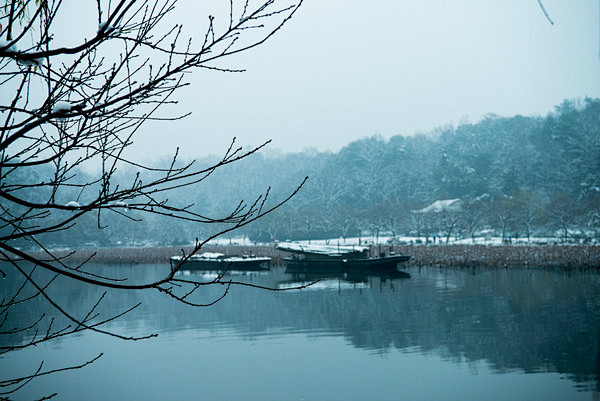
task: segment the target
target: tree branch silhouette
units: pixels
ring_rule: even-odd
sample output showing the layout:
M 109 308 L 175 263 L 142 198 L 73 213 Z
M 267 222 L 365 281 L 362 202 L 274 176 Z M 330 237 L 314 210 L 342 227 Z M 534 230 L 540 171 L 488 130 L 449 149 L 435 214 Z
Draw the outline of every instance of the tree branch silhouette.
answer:
M 62 42 L 56 34 L 59 16 L 66 12 L 62 3 L 43 0 L 12 0 L 0 5 L 0 239 L 0 258 L 11 267 L 9 274 L 17 274 L 21 284 L 10 294 L 0 294 L 0 353 L 15 352 L 82 331 L 93 331 L 125 340 L 137 340 L 154 336 L 127 336 L 103 327 L 137 308 L 139 304 L 108 313 L 101 308 L 108 295 L 105 291 L 81 316 L 56 300 L 50 291 L 59 279 L 112 290 L 155 291 L 183 304 L 196 307 L 211 305 L 224 297 L 232 285 L 269 289 L 261 286 L 219 278 L 209 283 L 176 277 L 183 264 L 210 240 L 251 223 L 280 207 L 299 191 L 306 179 L 287 197 L 267 207 L 270 188 L 249 202 L 242 201 L 223 215 L 214 216 L 204 213 L 193 203 L 181 205 L 167 197 L 175 191 L 198 186 L 216 171 L 258 153 L 269 141 L 248 150 L 237 147 L 235 137 L 220 159 L 210 166 L 200 166 L 195 161 L 182 163 L 177 150 L 166 167 L 148 165 L 136 159 L 130 148 L 146 123 L 152 121 L 173 122 L 189 116 L 186 110 L 173 115 L 159 115 L 164 106 L 177 104 L 176 93 L 189 84 L 185 79 L 188 73 L 205 70 L 234 73 L 244 70 L 225 67 L 222 63 L 230 56 L 249 51 L 271 38 L 294 16 L 303 1 L 275 0 L 231 1 L 223 24 L 217 24 L 217 18 L 208 15 L 205 31 L 198 37 L 185 38 L 182 25 L 169 26 L 167 18 L 176 9 L 177 0 L 131 0 L 84 2 L 79 5 L 99 24 L 91 38 L 71 32 L 70 43 Z M 188 223 L 215 225 L 221 228 L 203 240 L 196 240 L 193 249 L 161 277 L 144 282 L 94 272 L 87 263 L 94 260 L 95 253 L 86 257 L 83 263 L 74 263 L 71 258 L 75 251 L 62 256 L 46 243 L 47 236 L 70 232 L 94 215 L 98 232 L 108 228 L 106 212 L 135 224 L 150 215 Z M 35 378 L 65 370 L 82 368 L 98 359 L 100 355 L 80 365 L 43 371 L 43 361 L 32 374 L 0 381 L 0 398 L 7 399 Z M 25 315 L 16 327 L 11 325 L 29 304 L 43 301 L 62 317 L 60 321 L 43 313 Z M 189 297 L 207 285 L 225 286 L 223 295 L 208 303 L 197 303 Z M 117 173 L 126 168 L 137 171 L 126 184 L 116 182 Z M 47 272 L 48 276 L 40 280 L 37 272 Z

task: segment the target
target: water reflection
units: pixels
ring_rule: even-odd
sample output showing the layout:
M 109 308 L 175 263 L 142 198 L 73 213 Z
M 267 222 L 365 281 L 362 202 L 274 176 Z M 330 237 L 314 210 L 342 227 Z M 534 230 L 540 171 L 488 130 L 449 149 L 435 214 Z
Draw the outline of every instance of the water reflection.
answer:
M 158 293 L 113 291 L 102 306 L 103 313 L 122 310 L 123 306 L 142 302 L 142 308 L 112 324 L 113 329 L 130 334 L 143 335 L 150 332 L 175 333 L 209 330 L 213 337 L 232 337 L 255 341 L 300 333 L 318 337 L 339 336 L 354 348 L 385 355 L 396 350 L 427 355 L 435 355 L 452 364 L 484 362 L 494 374 L 516 372 L 523 373 L 552 372 L 564 375 L 583 391 L 597 391 L 600 372 L 600 280 L 597 274 L 583 273 L 570 275 L 560 272 L 533 270 L 513 270 L 469 271 L 427 268 L 394 277 L 378 275 L 350 276 L 291 271 L 283 267 L 273 267 L 269 273 L 237 273 L 230 278 L 273 288 L 283 288 L 318 279 L 319 283 L 305 290 L 272 292 L 240 287 L 233 288 L 224 299 L 210 308 L 196 309 L 177 304 Z M 102 291 L 65 281 L 50 294 L 73 313 L 83 317 Z M 156 274 L 163 266 L 96 266 L 99 273 L 104 269 L 124 269 L 123 274 L 140 277 Z M 209 302 L 222 295 L 222 286 L 209 286 L 200 293 L 201 301 Z M 28 306 L 27 315 L 32 316 L 48 311 L 44 303 L 36 301 Z M 0 297 L 6 297 L 16 283 L 6 280 L 0 291 Z M 214 273 L 186 272 L 208 281 L 215 279 Z M 10 317 L 16 325 L 25 323 L 24 315 Z
M 315 283 L 306 289 L 312 290 L 333 289 L 341 290 L 342 288 L 346 289 L 367 288 L 372 286 L 373 280 L 377 280 L 381 283 L 398 279 L 406 279 L 410 278 L 410 274 L 404 271 L 395 270 L 395 271 L 376 272 L 358 271 L 343 271 L 339 269 L 328 269 L 326 265 L 317 265 L 309 268 L 305 265 L 289 265 L 285 266 L 285 273 L 290 278 L 282 280 L 278 284 L 278 288 L 284 288 L 288 289 L 305 285 L 309 283 Z

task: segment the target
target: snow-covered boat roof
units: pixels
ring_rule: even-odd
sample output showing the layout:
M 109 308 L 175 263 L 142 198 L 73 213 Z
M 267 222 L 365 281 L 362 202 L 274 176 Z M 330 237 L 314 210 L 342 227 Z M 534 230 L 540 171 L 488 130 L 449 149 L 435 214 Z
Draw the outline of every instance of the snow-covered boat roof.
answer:
M 190 256 L 189 260 L 190 262 L 197 261 L 213 261 L 236 262 L 263 261 L 269 261 L 272 259 L 268 257 L 246 256 L 227 256 L 222 253 L 212 252 L 205 252 L 205 253 Z M 175 262 L 183 259 L 183 257 L 179 255 L 171 256 L 170 259 Z
M 310 244 L 288 243 L 277 244 L 277 249 L 289 252 L 317 254 L 333 256 L 334 255 L 340 255 L 355 253 L 361 253 L 367 251 L 369 248 L 365 246 L 355 245 L 316 245 Z
M 223 253 L 211 252 L 205 252 L 197 256 L 200 258 L 207 259 L 212 259 L 223 258 L 225 255 Z
M 224 257 L 225 255 L 221 253 L 210 252 L 206 252 L 199 255 L 191 255 L 189 259 L 192 260 L 196 260 L 200 259 L 207 260 L 219 259 Z M 177 256 L 171 256 L 170 259 L 174 261 L 178 261 L 184 258 L 180 255 L 175 255 Z

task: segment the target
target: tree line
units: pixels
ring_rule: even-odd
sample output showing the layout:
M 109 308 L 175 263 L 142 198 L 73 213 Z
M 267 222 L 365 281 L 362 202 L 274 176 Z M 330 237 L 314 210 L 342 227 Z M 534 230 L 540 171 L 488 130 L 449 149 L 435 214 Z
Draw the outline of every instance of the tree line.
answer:
M 545 117 L 529 116 L 504 117 L 489 115 L 477 123 L 443 127 L 427 134 L 393 137 L 388 140 L 376 136 L 353 142 L 336 153 L 310 151 L 271 158 L 259 156 L 232 167 L 231 176 L 237 177 L 235 181 L 219 178 L 225 197 L 234 199 L 248 189 L 260 190 L 260 183 L 267 182 L 276 190 L 286 190 L 307 173 L 309 182 L 288 204 L 245 229 L 246 234 L 257 241 L 335 238 L 385 233 L 392 236 L 415 235 L 446 240 L 451 236 L 472 237 L 485 234 L 499 236 L 507 240 L 540 236 L 555 237 L 563 242 L 600 238 L 600 99 L 582 100 L 565 100 Z M 427 212 L 419 212 L 435 201 L 457 200 L 453 207 L 443 207 Z
M 214 225 L 172 220 L 160 215 L 140 216 L 123 203 L 99 222 L 97 216 L 89 215 L 70 230 L 47 234 L 49 242 L 55 246 L 98 246 L 184 244 L 227 228 L 222 222 L 241 200 L 253 199 L 257 193 L 269 192 L 265 206 L 276 203 L 294 190 L 306 175 L 310 178 L 302 190 L 283 206 L 258 220 L 227 235 L 244 236 L 255 242 L 314 239 L 386 234 L 394 236 L 411 235 L 446 241 L 451 238 L 495 235 L 507 240 L 549 236 L 565 241 L 580 241 L 600 238 L 600 99 L 565 100 L 546 116 L 524 116 L 502 117 L 490 114 L 477 123 L 442 127 L 428 133 L 411 136 L 394 136 L 388 140 L 375 136 L 352 142 L 338 152 L 319 152 L 314 150 L 271 156 L 258 153 L 213 172 L 198 186 L 169 193 L 169 202 L 200 214 L 214 216 Z M 137 171 L 130 169 L 115 174 L 115 186 L 130 181 Z M 30 175 L 41 176 L 52 173 L 30 168 L 22 171 L 18 179 L 28 180 Z M 428 212 L 422 210 L 437 201 L 452 201 L 453 207 L 442 206 Z M 200 166 L 214 164 L 214 157 L 198 159 Z M 73 191 L 62 199 L 66 203 L 78 195 Z M 57 215 L 71 212 L 55 211 Z

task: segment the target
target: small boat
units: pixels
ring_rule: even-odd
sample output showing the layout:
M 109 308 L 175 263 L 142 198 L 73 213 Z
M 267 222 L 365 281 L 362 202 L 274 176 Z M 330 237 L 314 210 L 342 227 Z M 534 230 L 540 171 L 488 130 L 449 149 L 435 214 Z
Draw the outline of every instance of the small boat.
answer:
M 268 270 L 271 258 L 267 257 L 258 257 L 253 255 L 233 256 L 228 256 L 221 253 L 209 252 L 191 256 L 182 264 L 182 269 L 191 270 L 230 271 L 255 271 Z M 182 262 L 184 256 L 170 256 L 170 265 L 175 266 Z
M 411 256 L 391 254 L 387 256 L 371 257 L 368 256 L 369 247 L 352 245 L 353 246 L 319 245 L 309 245 L 294 243 L 279 243 L 276 247 L 280 250 L 292 253 L 292 257 L 285 257 L 284 262 L 295 270 L 314 271 L 321 270 L 331 272 L 349 273 L 366 272 L 396 272 L 398 264 L 409 260 Z

